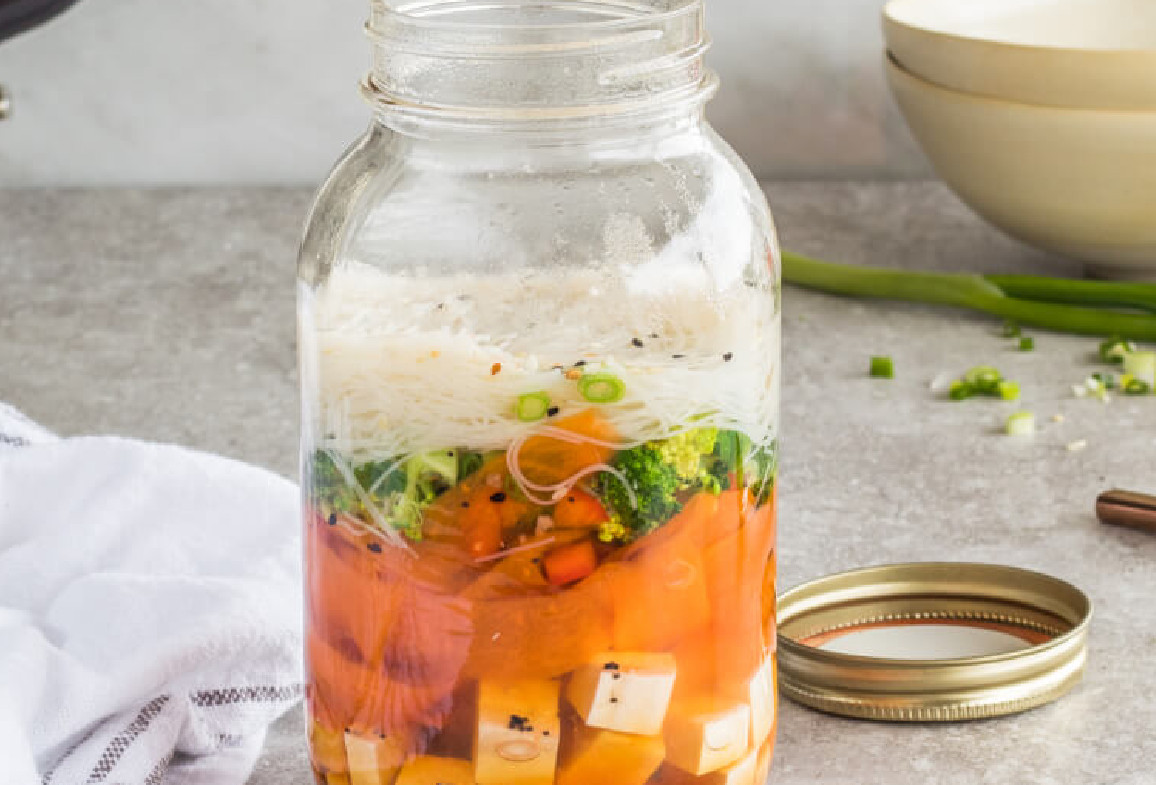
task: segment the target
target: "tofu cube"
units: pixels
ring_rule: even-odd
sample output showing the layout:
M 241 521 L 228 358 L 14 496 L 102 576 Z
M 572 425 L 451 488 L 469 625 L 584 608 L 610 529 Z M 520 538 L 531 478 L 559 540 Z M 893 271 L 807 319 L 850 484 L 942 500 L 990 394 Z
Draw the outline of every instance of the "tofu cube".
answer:
M 563 748 L 556 785 L 644 785 L 661 765 L 665 755 L 665 744 L 662 736 L 643 736 L 588 727 L 575 719 L 573 726 L 567 728 L 566 743 Z
M 308 737 L 310 758 L 314 767 L 325 774 L 346 772 L 348 768 L 345 744 L 345 735 L 343 730 L 333 730 L 314 719 L 310 723 Z
M 349 774 L 350 785 L 393 785 L 397 775 L 407 755 L 406 744 L 395 737 L 360 734 L 348 730 L 345 734 L 345 743 Z
M 765 785 L 770 775 L 774 747 L 773 740 L 761 747 L 758 754 L 756 772 L 756 785 Z
M 475 780 L 478 785 L 551 785 L 554 781 L 560 736 L 559 706 L 560 683 L 554 680 L 522 680 L 505 682 L 480 682 L 478 690 L 478 716 L 474 744 Z
M 453 758 L 425 755 L 416 757 L 404 764 L 396 780 L 395 785 L 475 785 L 473 764 L 469 761 Z
M 675 766 L 668 766 L 663 772 L 662 780 L 665 785 L 764 785 L 766 779 L 758 780 L 758 766 L 759 754 L 758 750 L 753 750 L 737 762 L 712 772 L 699 776 L 694 775 Z
M 777 706 L 776 664 L 774 654 L 766 658 L 750 680 L 748 697 L 751 709 L 751 746 L 755 748 L 761 747 L 771 734 L 775 726 Z
M 627 733 L 649 735 L 660 735 L 673 690 L 676 676 L 676 663 L 673 655 L 664 653 L 605 653 L 573 673 L 566 689 L 567 699 L 588 726 Z
M 705 699 L 691 699 L 677 701 L 671 706 L 664 728 L 664 736 L 667 748 L 667 761 L 691 774 L 701 775 L 721 769 L 741 760 L 750 751 L 751 708 L 745 701 L 728 705 Z

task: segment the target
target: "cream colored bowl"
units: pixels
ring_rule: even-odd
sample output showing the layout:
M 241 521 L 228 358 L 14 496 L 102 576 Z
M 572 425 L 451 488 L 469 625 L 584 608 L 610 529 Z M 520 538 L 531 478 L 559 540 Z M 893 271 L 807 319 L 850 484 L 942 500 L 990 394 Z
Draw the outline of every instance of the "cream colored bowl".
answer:
M 1059 109 L 996 100 L 945 89 L 918 78 L 888 59 L 886 66 L 891 87 L 914 134 L 937 171 L 960 198 L 997 227 L 1030 244 L 1094 264 L 1094 272 L 1115 277 L 1156 278 L 1156 112 Z
M 1119 109 L 1156 109 L 1156 0 L 892 0 L 884 9 L 884 30 L 889 50 L 905 69 L 942 87 L 998 98 L 1057 107 Z

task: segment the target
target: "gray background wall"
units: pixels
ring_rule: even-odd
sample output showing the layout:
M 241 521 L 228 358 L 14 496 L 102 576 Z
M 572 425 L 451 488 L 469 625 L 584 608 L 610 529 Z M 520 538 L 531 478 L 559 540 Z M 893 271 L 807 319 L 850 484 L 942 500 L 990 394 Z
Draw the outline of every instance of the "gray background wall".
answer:
M 241 184 L 311 183 L 320 179 L 347 142 L 363 128 L 369 115 L 355 88 L 368 60 L 368 46 L 361 33 L 368 0 L 82 0 L 78 6 L 46 27 L 0 45 L 0 80 L 12 93 L 15 115 L 0 125 L 0 186 L 45 185 L 232 183 Z M 709 110 L 716 126 L 761 176 L 799 178 L 902 177 L 926 174 L 926 166 L 896 114 L 882 79 L 879 13 L 883 0 L 707 0 L 709 25 L 716 43 L 710 59 L 723 78 L 723 88 Z

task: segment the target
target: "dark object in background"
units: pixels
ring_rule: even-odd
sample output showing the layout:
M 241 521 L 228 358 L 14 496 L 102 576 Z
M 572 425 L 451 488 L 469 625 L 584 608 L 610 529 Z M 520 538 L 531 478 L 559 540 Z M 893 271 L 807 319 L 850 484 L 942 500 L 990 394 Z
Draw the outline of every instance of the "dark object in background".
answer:
M 0 0 L 0 43 L 8 39 L 42 24 L 62 13 L 76 3 L 78 0 Z
M 1123 526 L 1149 532 L 1156 533 L 1156 497 L 1127 491 L 1113 490 L 1102 494 L 1098 497 L 1096 505 L 1097 516 L 1102 523 Z
M 78 0 L 0 0 L 0 43 L 6 40 L 47 22 L 75 4 Z M 11 112 L 10 98 L 4 86 L 0 83 L 0 120 L 7 118 Z

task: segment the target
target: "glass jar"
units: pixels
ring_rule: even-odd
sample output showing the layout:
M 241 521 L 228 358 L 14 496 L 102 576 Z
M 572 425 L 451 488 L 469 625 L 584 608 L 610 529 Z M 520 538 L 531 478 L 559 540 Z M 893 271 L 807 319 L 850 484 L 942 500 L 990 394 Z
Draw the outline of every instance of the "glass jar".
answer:
M 316 780 L 333 785 L 632 785 L 694 782 L 761 783 L 770 765 L 775 723 L 774 538 L 780 342 L 778 249 L 764 198 L 747 170 L 704 121 L 703 109 L 717 82 L 701 61 L 706 45 L 700 0 L 421 0 L 372 8 L 373 70 L 362 85 L 375 117 L 322 187 L 308 223 L 300 258 L 299 308 L 310 750 Z

